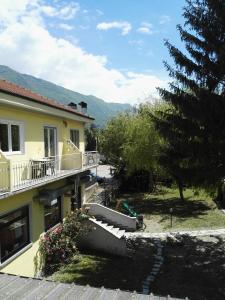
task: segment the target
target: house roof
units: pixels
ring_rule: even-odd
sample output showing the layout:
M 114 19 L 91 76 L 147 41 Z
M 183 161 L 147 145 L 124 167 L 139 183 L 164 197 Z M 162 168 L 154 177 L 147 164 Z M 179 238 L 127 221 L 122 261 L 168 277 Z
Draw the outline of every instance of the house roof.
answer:
M 65 111 L 91 120 L 94 120 L 94 118 L 73 109 L 67 106 L 61 104 L 56 101 L 43 96 L 23 87 L 20 86 L 12 83 L 5 80 L 0 80 L 0 91 L 3 92 L 17 96 L 45 105 Z M 68 101 L 69 103 L 69 98 Z
M 0 299 L 23 300 L 43 299 L 54 300 L 63 299 L 67 300 L 71 299 L 90 300 L 120 300 L 124 299 L 143 300 L 173 300 L 177 299 L 169 296 L 163 297 L 159 296 L 139 294 L 134 292 L 130 292 L 118 290 L 105 289 L 104 287 L 100 288 L 96 288 L 88 286 L 82 286 L 74 284 L 68 284 L 39 279 L 30 278 L 0 273 Z

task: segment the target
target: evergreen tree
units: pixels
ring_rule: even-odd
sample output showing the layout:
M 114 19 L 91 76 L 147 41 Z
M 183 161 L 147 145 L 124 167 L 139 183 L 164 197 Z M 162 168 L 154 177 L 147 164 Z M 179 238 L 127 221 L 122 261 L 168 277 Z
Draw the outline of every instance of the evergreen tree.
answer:
M 165 64 L 170 76 L 173 80 L 170 84 L 169 89 L 159 89 L 161 97 L 169 104 L 166 110 L 159 112 L 155 118 L 156 125 L 159 131 L 165 139 L 167 145 L 164 149 L 164 153 L 161 157 L 161 162 L 170 172 L 176 180 L 179 186 L 182 199 L 182 185 L 185 183 L 200 187 L 214 187 L 219 185 L 225 176 L 225 0 L 186 0 L 186 5 L 183 15 L 185 19 L 185 26 L 177 26 L 182 41 L 185 43 L 186 51 L 183 53 L 178 49 L 167 41 L 165 43 L 176 66 L 172 67 L 165 62 Z

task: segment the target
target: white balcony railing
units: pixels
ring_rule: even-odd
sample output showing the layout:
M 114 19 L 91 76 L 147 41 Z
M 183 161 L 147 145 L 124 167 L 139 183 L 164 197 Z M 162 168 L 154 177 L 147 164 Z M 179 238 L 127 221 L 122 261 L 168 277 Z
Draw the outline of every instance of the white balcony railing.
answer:
M 8 162 L 0 162 L 0 193 L 2 192 L 6 192 L 10 190 L 10 166 Z
M 51 180 L 58 177 L 66 176 L 68 174 L 73 174 L 75 170 L 80 170 L 96 165 L 98 162 L 98 155 L 96 152 L 86 153 L 82 155 L 81 151 L 75 153 L 67 154 L 53 157 L 49 158 L 37 159 L 33 159 L 21 161 L 11 161 L 11 160 L 0 162 L 0 193 L 12 191 L 28 187 L 28 186 Z
M 99 153 L 96 151 L 88 151 L 90 152 L 85 152 L 83 155 L 83 166 L 88 166 L 97 165 L 99 163 L 100 157 Z

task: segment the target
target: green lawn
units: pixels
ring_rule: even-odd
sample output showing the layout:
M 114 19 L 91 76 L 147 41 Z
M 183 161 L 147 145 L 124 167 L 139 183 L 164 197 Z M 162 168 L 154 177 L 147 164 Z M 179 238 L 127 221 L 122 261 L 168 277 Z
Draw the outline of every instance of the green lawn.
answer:
M 88 285 L 96 287 L 101 287 L 103 286 L 107 288 L 115 289 L 119 288 L 123 290 L 137 291 L 142 292 L 142 282 L 148 275 L 153 265 L 153 255 L 155 251 L 154 247 L 147 245 L 144 249 L 140 247 L 132 258 L 126 257 L 125 258 L 116 256 L 105 255 L 101 253 L 90 254 L 81 254 L 78 260 L 62 267 L 49 278 L 61 282 L 71 283 L 74 282 L 81 285 Z
M 184 193 L 185 197 L 185 202 L 180 201 L 178 190 L 174 189 L 162 188 L 155 193 L 147 194 L 124 194 L 119 198 L 122 199 L 127 200 L 134 210 L 144 215 L 144 221 L 147 227 L 145 231 L 150 232 L 175 231 L 180 230 L 192 230 L 216 228 L 225 228 L 225 214 L 219 211 L 212 199 L 201 191 L 197 196 L 192 189 L 186 189 Z M 172 229 L 170 223 L 170 208 L 173 208 L 173 224 Z

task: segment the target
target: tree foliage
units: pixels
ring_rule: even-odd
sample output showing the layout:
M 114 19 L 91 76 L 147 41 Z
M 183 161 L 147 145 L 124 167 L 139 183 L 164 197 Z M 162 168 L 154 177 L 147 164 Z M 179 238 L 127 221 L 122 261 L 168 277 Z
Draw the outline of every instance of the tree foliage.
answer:
M 160 142 L 159 136 L 154 127 L 151 115 L 155 107 L 149 104 L 144 104 L 139 107 L 136 112 L 130 114 L 124 113 L 119 115 L 111 120 L 103 131 L 101 138 L 102 151 L 111 163 L 119 169 L 125 167 L 128 173 L 131 173 L 140 170 L 144 170 L 149 171 L 157 168 L 157 153 Z
M 173 68 L 165 62 L 165 65 L 172 80 L 169 89 L 159 89 L 160 95 L 168 104 L 168 108 L 163 111 L 159 111 L 155 119 L 155 123 L 160 133 L 166 139 L 166 147 L 160 158 L 161 162 L 180 183 L 184 182 L 196 186 L 210 187 L 218 185 L 225 176 L 225 56 L 225 0 L 187 0 L 183 15 L 185 19 L 185 26 L 177 26 L 181 39 L 185 43 L 186 50 L 182 52 L 167 41 L 165 43 L 174 62 Z
M 128 114 L 126 113 L 122 113 L 117 116 L 111 119 L 106 125 L 105 129 L 103 129 L 101 134 L 100 141 L 102 152 L 106 157 L 109 162 L 113 165 L 118 167 L 119 169 L 123 164 L 123 146 L 126 141 L 126 129 L 130 118 Z
M 85 150 L 88 151 L 95 151 L 97 148 L 97 138 L 99 129 L 94 126 L 94 124 L 91 124 L 91 126 L 85 128 Z
M 157 168 L 157 158 L 160 141 L 159 136 L 155 129 L 154 124 L 152 121 L 151 114 L 154 109 L 152 105 L 148 104 L 140 106 L 137 113 L 133 116 L 129 118 L 125 134 L 126 138 L 122 149 L 125 161 L 128 168 L 130 172 L 138 170 L 147 170 L 145 171 L 154 170 Z

